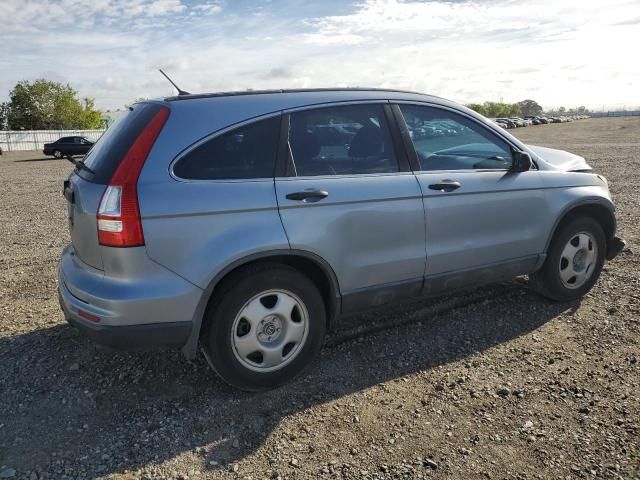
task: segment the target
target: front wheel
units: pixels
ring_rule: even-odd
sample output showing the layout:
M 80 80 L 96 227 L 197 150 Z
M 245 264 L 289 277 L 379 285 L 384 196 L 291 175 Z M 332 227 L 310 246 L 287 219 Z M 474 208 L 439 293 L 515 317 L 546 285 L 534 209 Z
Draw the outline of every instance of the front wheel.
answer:
M 606 247 L 605 235 L 599 223 L 594 219 L 587 217 L 580 217 L 563 226 L 553 237 L 545 262 L 540 270 L 530 276 L 530 282 L 533 288 L 542 295 L 558 301 L 567 301 L 576 300 L 582 297 L 591 289 L 598 279 L 604 263 Z
M 53 156 L 57 159 L 61 159 L 63 156 L 63 152 L 59 150 L 55 150 L 53 153 Z
M 207 312 L 206 319 L 205 345 L 214 370 L 228 383 L 244 390 L 264 390 L 281 385 L 300 373 L 320 349 L 325 332 L 326 316 L 324 304 L 316 286 L 303 274 L 290 267 L 278 265 L 264 266 L 244 269 L 231 277 L 215 295 L 215 299 Z

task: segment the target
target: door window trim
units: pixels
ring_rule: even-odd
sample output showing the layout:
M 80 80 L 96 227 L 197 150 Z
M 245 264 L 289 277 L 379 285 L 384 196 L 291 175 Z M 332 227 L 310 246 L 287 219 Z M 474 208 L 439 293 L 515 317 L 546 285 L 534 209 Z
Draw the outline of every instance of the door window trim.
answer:
M 409 101 L 395 100 L 390 102 L 403 142 L 411 166 L 414 173 L 434 173 L 439 172 L 446 173 L 481 172 L 508 172 L 511 170 L 502 168 L 496 169 L 467 169 L 445 170 L 421 170 L 413 142 L 410 137 L 408 127 L 401 110 L 401 105 L 407 105 L 424 107 L 448 111 L 454 114 L 459 115 L 478 126 L 491 135 L 496 137 L 506 143 L 512 150 L 531 154 L 516 144 L 509 138 L 501 134 L 501 132 L 494 130 L 477 119 L 465 112 L 448 106 L 427 102 Z M 532 167 L 530 171 L 538 170 L 537 165 L 532 155 Z
M 412 173 L 413 169 L 411 167 L 404 143 L 398 131 L 398 127 L 389 100 L 363 100 L 332 102 L 308 105 L 283 110 L 283 120 L 281 126 L 280 141 L 276 163 L 276 179 L 296 178 L 301 179 L 342 178 L 357 178 L 369 176 L 385 176 Z M 335 174 L 298 176 L 296 170 L 288 140 L 290 121 L 290 116 L 295 113 L 335 107 L 359 106 L 360 105 L 379 105 L 383 107 L 384 114 L 398 164 L 398 172 L 346 174 Z

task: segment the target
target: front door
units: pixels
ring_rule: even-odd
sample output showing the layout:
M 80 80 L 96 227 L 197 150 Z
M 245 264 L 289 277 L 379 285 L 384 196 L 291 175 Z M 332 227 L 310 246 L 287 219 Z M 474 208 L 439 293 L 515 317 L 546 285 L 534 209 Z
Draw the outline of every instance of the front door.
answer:
M 547 224 L 550 217 L 537 169 L 518 173 L 510 171 L 512 160 L 512 146 L 485 126 L 470 117 L 437 107 L 405 104 L 400 109 L 416 153 L 419 166 L 417 174 L 425 204 L 427 254 L 426 277 L 449 277 L 452 287 L 483 281 L 491 281 L 496 276 L 526 273 L 536 262 L 544 247 L 544 240 L 539 226 Z
M 276 178 L 276 193 L 281 216 L 291 247 L 314 253 L 326 260 L 335 271 L 347 311 L 350 304 L 381 304 L 400 296 L 415 294 L 420 291 L 425 265 L 425 229 L 421 190 L 415 177 L 396 152 L 389 127 L 391 117 L 383 104 L 366 104 L 331 106 L 290 113 L 286 148 L 290 161 L 289 176 Z

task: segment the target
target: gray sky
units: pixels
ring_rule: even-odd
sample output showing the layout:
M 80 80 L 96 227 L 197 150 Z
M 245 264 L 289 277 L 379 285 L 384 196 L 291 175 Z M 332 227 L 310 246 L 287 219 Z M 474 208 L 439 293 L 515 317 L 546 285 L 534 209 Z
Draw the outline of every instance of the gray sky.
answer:
M 137 98 L 173 94 L 171 86 L 154 70 L 162 66 L 183 89 L 193 92 L 245 89 L 339 86 L 364 86 L 401 88 L 430 93 L 464 103 L 491 100 L 516 101 L 531 97 L 546 107 L 586 105 L 593 108 L 640 107 L 640 64 L 637 60 L 640 41 L 640 1 L 636 0 L 567 0 L 401 1 L 397 0 L 327 1 L 277 0 L 269 1 L 227 0 L 199 2 L 180 0 L 0 0 L 3 21 L 0 31 L 0 100 L 5 100 L 16 81 L 41 77 L 70 83 L 83 96 L 94 97 L 99 108 L 119 108 Z

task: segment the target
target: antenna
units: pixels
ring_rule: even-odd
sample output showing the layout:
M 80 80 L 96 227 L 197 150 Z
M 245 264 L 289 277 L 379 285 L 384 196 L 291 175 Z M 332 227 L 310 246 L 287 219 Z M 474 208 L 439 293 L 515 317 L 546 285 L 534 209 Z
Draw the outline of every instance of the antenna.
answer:
M 190 95 L 190 93 L 180 89 L 162 69 L 158 69 L 161 74 L 169 81 L 178 92 L 178 95 L 182 96 L 183 95 Z

